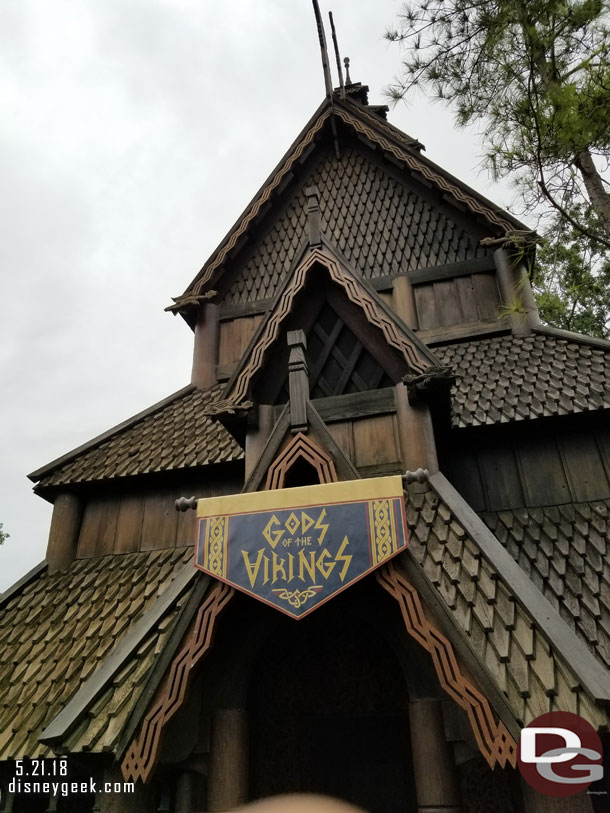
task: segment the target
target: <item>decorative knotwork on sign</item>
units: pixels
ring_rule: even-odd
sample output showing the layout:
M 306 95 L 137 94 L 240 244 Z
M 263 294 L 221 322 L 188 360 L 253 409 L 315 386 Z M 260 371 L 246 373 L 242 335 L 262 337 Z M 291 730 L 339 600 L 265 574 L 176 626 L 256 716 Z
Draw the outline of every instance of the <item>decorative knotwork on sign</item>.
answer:
M 427 620 L 418 592 L 408 581 L 405 573 L 390 560 L 378 571 L 377 578 L 383 588 L 391 594 L 399 604 L 407 632 L 430 653 L 441 686 L 467 714 L 479 749 L 491 768 L 498 764 L 503 767 L 508 763 L 516 767 L 517 745 L 502 721 L 497 722 L 488 701 L 461 672 L 451 642 Z
M 284 450 L 274 461 L 268 469 L 266 484 L 266 490 L 280 489 L 284 487 L 285 478 L 290 469 L 298 459 L 302 459 L 313 466 L 318 476 L 320 483 L 327 483 L 336 482 L 338 479 L 333 459 L 319 446 L 312 440 L 302 433 L 298 433 Z
M 221 582 L 216 582 L 213 586 L 201 605 L 194 621 L 186 635 L 184 645 L 178 654 L 174 656 L 170 669 L 156 694 L 155 698 L 139 728 L 139 732 L 132 741 L 125 755 L 121 766 L 123 775 L 126 780 L 146 782 L 154 769 L 164 728 L 183 703 L 192 670 L 210 648 L 216 618 L 235 592 L 232 588 Z
M 206 552 L 205 563 L 206 570 L 220 578 L 226 577 L 227 561 L 228 517 L 217 517 L 211 519 L 206 525 L 205 531 L 206 535 L 205 542 L 205 548 Z
M 372 547 L 373 564 L 379 564 L 397 552 L 396 543 L 396 535 L 395 520 L 392 503 L 388 500 L 377 500 L 372 503 L 372 509 L 370 521 L 370 537 L 375 543 Z
M 315 597 L 323 588 L 320 584 L 303 590 L 298 590 L 290 591 L 286 589 L 281 589 L 273 590 L 273 592 L 279 599 L 287 601 L 290 605 L 296 609 L 298 609 L 306 603 L 308 599 Z

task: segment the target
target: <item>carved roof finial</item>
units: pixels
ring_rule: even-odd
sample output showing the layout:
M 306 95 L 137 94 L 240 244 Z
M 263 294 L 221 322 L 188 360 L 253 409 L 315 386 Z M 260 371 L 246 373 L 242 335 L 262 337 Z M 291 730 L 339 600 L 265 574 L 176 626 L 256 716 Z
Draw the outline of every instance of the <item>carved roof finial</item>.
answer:
M 350 63 L 350 59 L 349 57 L 345 57 L 343 61 L 345 66 L 346 75 L 345 76 L 345 84 L 347 85 L 351 85 L 352 83 L 349 71 Z

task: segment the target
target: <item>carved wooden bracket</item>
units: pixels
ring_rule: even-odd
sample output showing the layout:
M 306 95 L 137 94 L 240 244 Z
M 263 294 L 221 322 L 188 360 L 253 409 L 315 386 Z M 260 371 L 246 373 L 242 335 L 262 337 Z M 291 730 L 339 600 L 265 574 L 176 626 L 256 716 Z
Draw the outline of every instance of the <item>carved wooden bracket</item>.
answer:
M 395 598 L 399 604 L 407 632 L 431 655 L 437 676 L 444 691 L 466 712 L 479 749 L 492 770 L 497 763 L 504 768 L 507 763 L 516 767 L 517 744 L 502 721 L 496 722 L 492 709 L 488 701 L 462 673 L 450 641 L 427 620 L 418 592 L 408 580 L 404 571 L 397 566 L 394 561 L 390 561 L 377 572 L 377 578 L 382 587 Z

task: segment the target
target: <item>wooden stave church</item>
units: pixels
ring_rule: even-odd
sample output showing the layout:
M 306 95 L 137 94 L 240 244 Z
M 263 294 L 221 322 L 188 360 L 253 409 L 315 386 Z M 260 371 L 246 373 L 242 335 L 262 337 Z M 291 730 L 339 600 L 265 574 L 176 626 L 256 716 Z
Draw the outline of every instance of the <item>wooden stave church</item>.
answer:
M 328 791 L 375 811 L 594 811 L 599 798 L 583 794 L 561 805 L 520 783 L 513 766 L 519 729 L 541 713 L 561 709 L 585 716 L 606 738 L 610 692 L 610 521 L 609 342 L 544 327 L 538 318 L 525 268 L 528 256 L 510 248 L 523 225 L 423 156 L 421 143 L 388 124 L 384 107 L 368 105 L 367 87 L 354 82 L 324 101 L 199 274 L 170 307 L 195 331 L 191 385 L 30 475 L 37 493 L 54 504 L 46 561 L 0 597 L 0 779 L 4 811 L 220 811 L 261 795 L 294 790 Z M 174 500 L 404 472 L 410 550 L 302 621 L 294 622 L 194 570 L 195 512 L 176 513 Z M 137 780 L 135 795 L 94 795 L 75 801 L 8 793 L 16 759 L 50 757 L 68 753 L 71 776 Z

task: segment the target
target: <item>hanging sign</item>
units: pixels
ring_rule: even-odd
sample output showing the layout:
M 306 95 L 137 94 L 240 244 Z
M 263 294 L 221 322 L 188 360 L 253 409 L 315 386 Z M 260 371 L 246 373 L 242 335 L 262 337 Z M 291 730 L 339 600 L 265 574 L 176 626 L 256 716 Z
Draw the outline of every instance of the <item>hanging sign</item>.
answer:
M 406 548 L 407 538 L 401 476 L 391 476 L 210 498 L 199 500 L 197 509 L 198 525 L 195 559 L 196 567 L 295 618 L 301 618 Z

